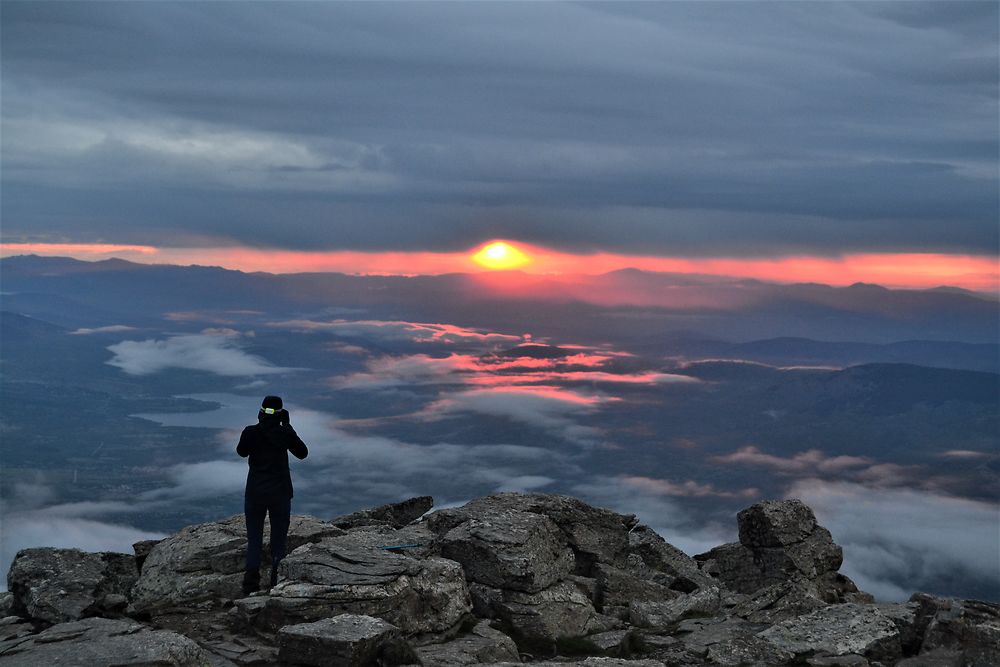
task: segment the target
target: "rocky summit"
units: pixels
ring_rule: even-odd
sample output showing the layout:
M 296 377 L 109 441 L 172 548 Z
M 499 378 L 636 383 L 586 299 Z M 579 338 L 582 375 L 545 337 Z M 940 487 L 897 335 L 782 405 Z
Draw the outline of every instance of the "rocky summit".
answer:
M 135 554 L 89 553 L 71 549 L 37 548 L 20 550 L 8 573 L 8 592 L 0 595 L 0 665 L 162 666 L 343 665 L 422 665 L 427 667 L 524 664 L 641 667 L 738 666 L 889 667 L 984 667 L 1000 665 L 1000 605 L 980 601 L 951 599 L 916 593 L 906 603 L 878 603 L 838 571 L 844 555 L 809 507 L 797 500 L 759 502 L 737 515 L 739 541 L 691 558 L 634 518 L 561 495 L 504 493 L 476 499 L 463 506 L 431 512 L 433 500 L 426 496 L 326 520 L 305 516 L 292 517 L 288 556 L 280 563 L 278 584 L 246 598 L 240 588 L 246 544 L 242 515 L 190 527 L 160 541 L 136 543 Z M 271 567 L 265 556 L 262 575 Z

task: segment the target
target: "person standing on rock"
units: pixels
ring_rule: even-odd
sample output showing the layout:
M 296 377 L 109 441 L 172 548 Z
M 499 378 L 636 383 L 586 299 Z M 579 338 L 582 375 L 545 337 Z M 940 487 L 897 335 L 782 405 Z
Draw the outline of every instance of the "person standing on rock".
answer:
M 289 468 L 288 451 L 300 460 L 306 458 L 309 450 L 291 426 L 288 411 L 283 409 L 282 399 L 277 396 L 265 396 L 258 414 L 258 423 L 246 427 L 242 432 L 236 451 L 242 457 L 248 458 L 249 469 L 245 491 L 245 514 L 248 542 L 245 572 L 242 587 L 245 596 L 260 589 L 260 570 L 265 515 L 269 516 L 271 529 L 270 540 L 272 563 L 270 575 L 270 586 L 276 585 L 278 564 L 285 555 L 293 490 Z

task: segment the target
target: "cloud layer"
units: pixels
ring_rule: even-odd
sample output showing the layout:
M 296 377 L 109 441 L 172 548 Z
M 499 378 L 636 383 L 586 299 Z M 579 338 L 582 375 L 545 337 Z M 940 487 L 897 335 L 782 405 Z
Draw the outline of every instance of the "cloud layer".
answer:
M 1000 595 L 1000 510 L 995 504 L 950 497 L 908 489 L 875 489 L 855 483 L 804 479 L 791 486 L 787 496 L 800 498 L 814 509 L 820 522 L 831 530 L 836 542 L 844 547 L 845 559 L 843 570 L 862 588 L 885 600 L 906 600 L 915 588 L 948 595 L 997 599 Z M 944 589 L 933 590 L 934 583 L 942 585 L 942 580 L 953 585 Z
M 183 369 L 208 372 L 223 376 L 251 376 L 283 373 L 295 370 L 275 366 L 262 358 L 245 352 L 240 348 L 239 335 L 235 332 L 212 333 L 174 336 L 162 340 L 150 339 L 139 341 L 123 341 L 107 347 L 115 355 L 108 363 L 131 375 L 147 375 L 170 369 Z

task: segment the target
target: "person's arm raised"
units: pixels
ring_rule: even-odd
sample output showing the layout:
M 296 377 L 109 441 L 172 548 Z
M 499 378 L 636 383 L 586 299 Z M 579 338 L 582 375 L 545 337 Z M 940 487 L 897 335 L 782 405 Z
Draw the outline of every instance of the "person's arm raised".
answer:
M 288 451 L 292 453 L 297 459 L 303 459 L 307 457 L 308 453 L 308 449 L 304 442 L 299 437 L 290 424 L 286 424 L 289 438 L 289 443 L 287 447 Z
M 242 431 L 239 442 L 236 449 L 238 455 L 245 458 L 250 454 L 250 438 L 248 434 L 250 429 L 247 427 Z

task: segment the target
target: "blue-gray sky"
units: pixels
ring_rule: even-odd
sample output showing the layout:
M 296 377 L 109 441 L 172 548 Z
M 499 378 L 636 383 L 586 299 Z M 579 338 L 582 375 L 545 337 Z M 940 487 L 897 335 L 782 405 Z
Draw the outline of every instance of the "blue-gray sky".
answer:
M 460 250 L 490 238 L 510 238 L 564 249 L 699 255 L 763 255 L 903 251 L 996 254 L 998 242 L 998 6 L 996 2 L 738 3 L 283 3 L 5 2 L 2 8 L 2 229 L 4 241 L 103 241 L 173 245 L 241 244 L 306 249 Z

